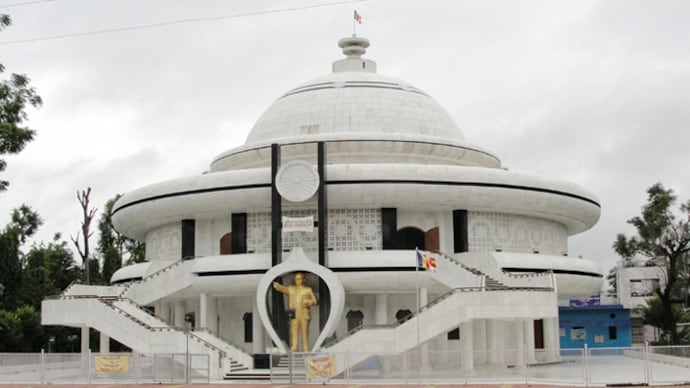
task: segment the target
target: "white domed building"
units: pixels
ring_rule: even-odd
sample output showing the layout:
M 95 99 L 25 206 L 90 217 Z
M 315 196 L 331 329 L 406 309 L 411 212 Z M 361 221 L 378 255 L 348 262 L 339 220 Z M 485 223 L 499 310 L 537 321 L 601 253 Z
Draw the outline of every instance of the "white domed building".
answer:
M 113 225 L 124 235 L 146 242 L 146 262 L 125 267 L 114 274 L 109 287 L 73 286 L 58 299 L 43 302 L 43 323 L 91 327 L 139 352 L 172 352 L 184 350 L 184 337 L 179 330 L 188 322 L 194 326 L 194 353 L 207 352 L 218 358 L 218 377 L 231 371 L 230 360 L 253 369 L 254 355 L 288 351 L 286 329 L 288 320 L 282 295 L 272 290 L 272 281 L 291 283 L 293 273 L 302 272 L 318 298 L 310 328 L 310 350 L 339 355 L 355 351 L 371 354 L 394 354 L 412 350 L 477 350 L 462 365 L 469 370 L 482 364 L 513 365 L 517 362 L 550 362 L 559 359 L 558 301 L 597 294 L 603 282 L 602 271 L 592 261 L 568 256 L 568 237 L 589 230 L 599 219 L 600 206 L 594 194 L 569 182 L 508 171 L 493 153 L 465 141 L 461 131 L 441 105 L 423 91 L 403 81 L 378 74 L 376 63 L 363 57 L 369 41 L 355 36 L 339 40 L 346 58 L 334 61 L 331 73 L 305 83 L 285 93 L 257 120 L 244 145 L 216 155 L 205 174 L 148 185 L 125 195 L 114 205 Z M 416 249 L 435 260 L 437 271 L 418 269 Z M 346 360 L 351 366 L 365 359 L 350 355 Z M 521 350 L 509 360 L 505 349 Z M 337 360 L 340 372 L 345 365 L 342 357 Z M 145 325 L 130 322 L 132 316 Z M 145 312 L 154 309 L 156 318 Z

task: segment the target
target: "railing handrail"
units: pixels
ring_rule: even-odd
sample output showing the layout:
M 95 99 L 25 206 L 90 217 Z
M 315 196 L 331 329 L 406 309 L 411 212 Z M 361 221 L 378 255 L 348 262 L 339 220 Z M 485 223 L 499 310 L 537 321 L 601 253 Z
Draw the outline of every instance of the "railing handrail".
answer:
M 246 350 L 235 343 L 227 339 L 222 337 L 219 335 L 214 331 L 206 327 L 198 327 L 200 328 L 195 328 L 194 332 L 204 332 L 209 334 L 220 341 L 221 341 L 227 344 L 236 349 L 240 352 L 250 356 L 252 356 L 252 353 Z
M 123 290 L 119 294 L 120 297 L 125 297 L 125 296 L 133 285 L 142 283 L 147 281 L 159 275 L 163 272 L 167 271 L 173 267 L 178 265 L 182 263 L 187 259 L 183 258 L 178 260 L 140 279 L 128 281 Z
M 477 286 L 471 287 L 460 287 L 454 288 L 441 295 L 425 305 L 420 307 L 418 313 L 414 312 L 393 323 L 377 325 L 360 325 L 347 332 L 343 337 L 330 339 L 324 342 L 323 347 L 331 346 L 344 340 L 350 337 L 356 333 L 364 329 L 382 329 L 395 328 L 408 321 L 442 301 L 457 293 L 466 292 L 484 292 L 507 291 L 526 291 L 549 292 L 555 291 L 552 287 L 512 287 L 508 286 L 496 288 Z
M 480 276 L 487 275 L 480 270 L 469 266 L 461 262 L 461 261 L 454 257 L 438 250 L 430 250 L 429 252 L 439 255 L 445 259 L 459 266 L 463 269 L 475 275 Z

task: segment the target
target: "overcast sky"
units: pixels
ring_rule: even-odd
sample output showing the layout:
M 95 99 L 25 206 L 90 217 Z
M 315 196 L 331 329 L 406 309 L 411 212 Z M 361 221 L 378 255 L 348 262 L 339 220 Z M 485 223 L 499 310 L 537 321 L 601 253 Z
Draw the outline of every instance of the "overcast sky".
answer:
M 7 223 L 12 209 L 26 202 L 46 220 L 37 237 L 47 242 L 57 232 L 74 236 L 82 219 L 75 192 L 92 186 L 92 203 L 101 210 L 108 199 L 147 184 L 202 173 L 216 154 L 242 144 L 259 115 L 287 90 L 330 70 L 331 62 L 342 57 L 336 41 L 352 33 L 352 12 L 357 8 L 363 19 L 356 32 L 372 41 L 366 57 L 376 61 L 381 74 L 405 80 L 428 93 L 449 111 L 469 142 L 494 152 L 508 169 L 577 183 L 598 196 L 602 206 L 601 220 L 593 229 L 570 239 L 570 253 L 597 261 L 606 272 L 618 259 L 610 247 L 618 232 L 632 233 L 625 220 L 639 214 L 648 187 L 658 181 L 673 189 L 682 201 L 690 199 L 690 135 L 690 1 L 582 0 L 524 0 L 420 1 L 376 0 L 346 3 L 323 0 L 264 1 L 194 0 L 0 0 L 0 11 L 13 17 L 13 26 L 0 33 L 0 60 L 9 72 L 26 73 L 45 102 L 41 109 L 31 110 L 29 126 L 37 130 L 37 137 L 20 155 L 7 157 L 8 167 L 2 178 L 10 181 L 9 191 L 0 194 L 0 227 Z M 7 42 L 218 16 L 230 17 L 149 28 L 20 43 Z M 300 7 L 308 8 L 281 12 L 263 12 Z

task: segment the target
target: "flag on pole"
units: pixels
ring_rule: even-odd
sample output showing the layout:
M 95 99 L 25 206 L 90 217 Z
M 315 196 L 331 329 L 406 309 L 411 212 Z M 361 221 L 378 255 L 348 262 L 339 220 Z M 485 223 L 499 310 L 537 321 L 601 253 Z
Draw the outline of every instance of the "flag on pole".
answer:
M 435 272 L 437 268 L 436 263 L 436 261 L 433 257 L 426 255 L 418 250 L 416 251 L 417 259 L 417 267 L 420 268 L 427 269 L 431 270 Z
M 417 250 L 416 252 L 417 260 L 417 268 L 426 268 L 426 258 L 421 252 Z
M 428 256 L 427 259 L 427 268 L 433 270 L 431 271 L 435 272 L 437 268 L 435 258 Z
M 362 19 L 360 14 L 355 10 L 354 11 L 354 19 L 357 23 L 361 24 L 362 23 Z

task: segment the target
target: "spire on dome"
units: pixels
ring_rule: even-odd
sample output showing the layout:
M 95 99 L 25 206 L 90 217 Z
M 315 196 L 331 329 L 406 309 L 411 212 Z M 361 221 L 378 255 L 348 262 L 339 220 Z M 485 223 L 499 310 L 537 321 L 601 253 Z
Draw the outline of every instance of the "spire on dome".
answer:
M 370 46 L 369 40 L 365 38 L 357 36 L 353 34 L 353 36 L 344 38 L 339 40 L 338 44 L 346 58 L 344 59 L 338 60 L 333 63 L 333 72 L 371 72 L 376 73 L 376 62 L 366 59 L 361 58 L 366 52 L 366 48 Z
M 366 53 L 366 48 L 370 46 L 370 43 L 368 39 L 354 35 L 351 37 L 344 38 L 339 40 L 338 46 L 343 49 L 343 54 L 348 57 L 362 58 L 360 57 Z

